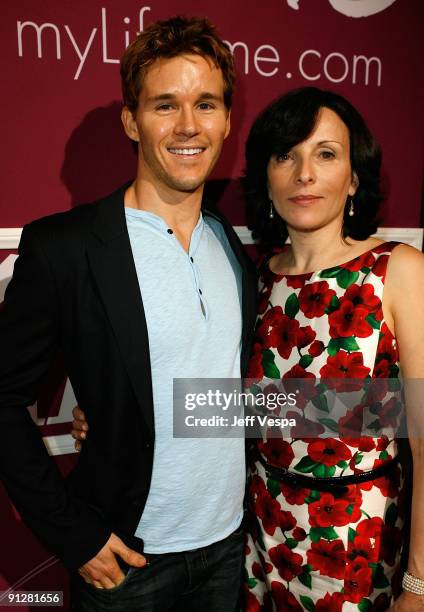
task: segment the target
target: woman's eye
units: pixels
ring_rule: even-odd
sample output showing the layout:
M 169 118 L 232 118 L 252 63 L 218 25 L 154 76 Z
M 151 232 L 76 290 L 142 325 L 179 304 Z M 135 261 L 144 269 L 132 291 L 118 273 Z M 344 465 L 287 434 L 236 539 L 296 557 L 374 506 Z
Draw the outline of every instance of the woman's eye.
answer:
M 288 161 L 290 158 L 290 153 L 285 153 L 276 156 L 276 161 L 282 163 L 280 162 Z
M 321 150 L 320 155 L 323 159 L 332 159 L 336 156 L 335 155 L 332 151 L 322 151 Z

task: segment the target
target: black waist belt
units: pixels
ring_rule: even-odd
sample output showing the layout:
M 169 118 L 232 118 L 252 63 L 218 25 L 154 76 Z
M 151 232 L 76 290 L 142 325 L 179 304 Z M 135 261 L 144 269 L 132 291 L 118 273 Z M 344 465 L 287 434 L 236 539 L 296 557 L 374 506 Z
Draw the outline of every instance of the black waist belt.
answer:
M 344 476 L 322 477 L 312 477 L 292 472 L 284 468 L 274 466 L 266 462 L 259 453 L 258 458 L 260 463 L 264 466 L 267 477 L 282 481 L 294 487 L 305 488 L 338 493 L 343 493 L 347 491 L 346 486 L 352 484 L 356 484 L 377 479 L 387 474 L 393 470 L 398 463 L 398 456 L 374 469 L 357 474 L 353 474 Z

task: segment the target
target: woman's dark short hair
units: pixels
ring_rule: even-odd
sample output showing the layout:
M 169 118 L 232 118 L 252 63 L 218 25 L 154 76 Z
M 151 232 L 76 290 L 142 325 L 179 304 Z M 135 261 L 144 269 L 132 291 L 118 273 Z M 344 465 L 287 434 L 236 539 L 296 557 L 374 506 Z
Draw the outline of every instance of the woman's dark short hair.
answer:
M 342 234 L 358 240 L 364 240 L 377 231 L 378 220 L 377 215 L 382 198 L 380 182 L 381 150 L 358 111 L 342 95 L 312 87 L 306 87 L 291 91 L 277 99 L 262 111 L 253 124 L 246 143 L 246 167 L 243 181 L 247 203 L 247 214 L 249 227 L 252 231 L 254 239 L 258 241 L 263 248 L 268 249 L 284 244 L 288 235 L 285 222 L 275 213 L 273 220 L 269 218 L 270 201 L 268 195 L 267 167 L 271 157 L 286 154 L 296 145 L 308 138 L 315 126 L 320 109 L 324 107 L 333 110 L 348 127 L 350 139 L 350 157 L 352 169 L 358 177 L 359 185 L 354 197 L 354 216 L 348 216 L 350 196 L 346 202 Z

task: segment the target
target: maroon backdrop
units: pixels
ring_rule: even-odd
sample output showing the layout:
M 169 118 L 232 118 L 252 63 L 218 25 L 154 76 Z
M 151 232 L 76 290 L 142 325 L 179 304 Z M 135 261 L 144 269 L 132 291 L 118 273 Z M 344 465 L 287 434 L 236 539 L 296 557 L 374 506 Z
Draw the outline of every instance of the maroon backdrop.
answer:
M 243 208 L 236 181 L 243 168 L 243 145 L 252 119 L 271 99 L 293 87 L 312 84 L 342 92 L 361 110 L 384 151 L 384 174 L 387 199 L 384 209 L 384 226 L 411 227 L 420 226 L 423 157 L 422 124 L 423 93 L 420 78 L 423 54 L 422 35 L 424 4 L 419 0 L 269 0 L 261 3 L 254 0 L 233 0 L 229 2 L 182 0 L 145 1 L 84 0 L 17 0 L 1 4 L 0 32 L 3 121 L 1 163 L 3 201 L 0 214 L 0 228 L 21 226 L 30 220 L 102 196 L 134 175 L 135 156 L 120 126 L 120 92 L 118 60 L 129 40 L 150 22 L 179 13 L 208 15 L 233 48 L 239 76 L 232 118 L 232 131 L 209 188 L 234 225 L 244 225 Z M 50 557 L 25 528 L 0 489 L 2 544 L 0 551 L 0 590 L 8 587 Z M 22 583 L 23 588 L 66 588 L 66 574 L 58 563 Z M 58 459 L 65 472 L 75 457 L 63 456 Z M 0 265 L 7 253 L 0 250 Z M 58 425 L 57 433 L 63 433 L 64 425 Z

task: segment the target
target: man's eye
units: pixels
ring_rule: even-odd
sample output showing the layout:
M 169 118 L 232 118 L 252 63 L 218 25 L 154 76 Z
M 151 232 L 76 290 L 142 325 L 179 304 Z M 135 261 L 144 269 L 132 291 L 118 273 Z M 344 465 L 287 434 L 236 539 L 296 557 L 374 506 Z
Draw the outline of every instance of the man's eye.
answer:
M 156 110 L 162 110 L 166 111 L 172 109 L 172 105 L 170 104 L 162 104 L 156 108 L 158 109 Z
M 199 109 L 204 110 L 209 110 L 213 108 L 212 104 L 205 102 L 203 102 L 199 104 Z

